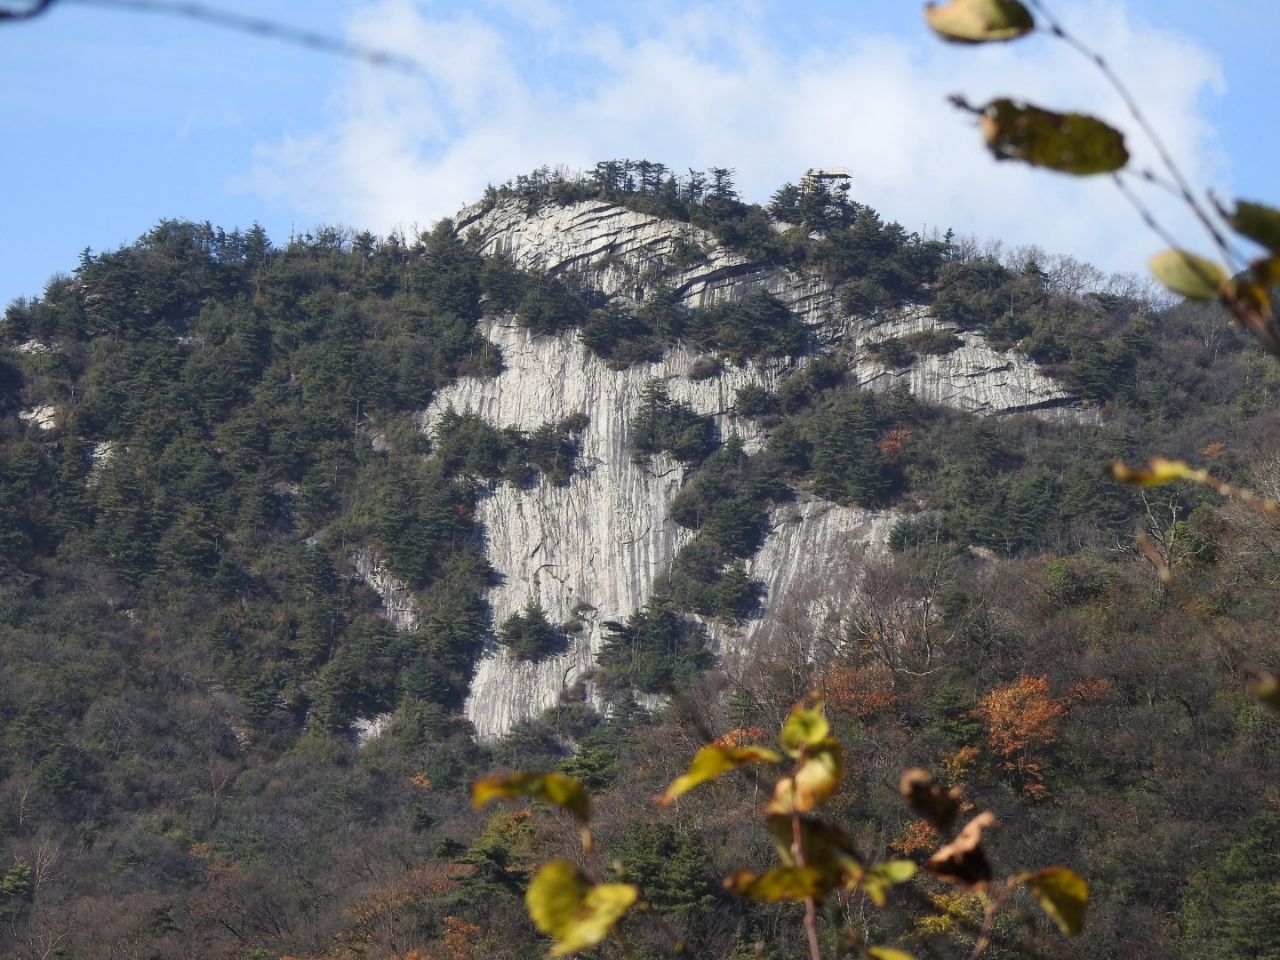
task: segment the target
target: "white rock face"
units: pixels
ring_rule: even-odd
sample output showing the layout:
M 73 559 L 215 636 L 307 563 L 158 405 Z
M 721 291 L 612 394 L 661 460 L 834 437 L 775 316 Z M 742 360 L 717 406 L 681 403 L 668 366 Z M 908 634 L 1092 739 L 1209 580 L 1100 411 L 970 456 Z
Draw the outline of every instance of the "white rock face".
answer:
M 697 355 L 684 348 L 672 349 L 662 361 L 613 372 L 576 340 L 576 335 L 536 336 L 506 320 L 489 320 L 483 330 L 501 349 L 505 370 L 496 378 L 464 378 L 440 393 L 421 418 L 429 433 L 445 410 L 479 414 L 492 424 L 526 430 L 582 412 L 591 419 L 580 437 L 578 468 L 563 488 L 544 483 L 528 491 L 500 485 L 477 505 L 477 520 L 484 532 L 486 554 L 503 580 L 488 594 L 495 625 L 536 597 L 553 623 L 582 622 L 567 653 L 536 663 L 516 661 L 495 645 L 479 664 L 466 710 L 481 737 L 491 737 L 555 704 L 562 689 L 589 669 L 602 640 L 602 621 L 623 620 L 647 601 L 654 576 L 666 570 L 678 549 L 694 535 L 668 519 L 668 510 L 685 477 L 682 465 L 661 456 L 645 467 L 631 462 L 629 431 L 648 381 L 664 380 L 672 397 L 717 418 L 723 437 L 737 431 L 747 441 L 759 440 L 755 425 L 729 415 L 736 389 L 747 382 L 774 385 L 780 370 L 751 367 L 727 370 L 717 378 L 691 382 L 685 375 Z
M 357 746 L 362 747 L 366 745 L 383 734 L 389 727 L 393 717 L 393 713 L 383 713 L 367 718 L 357 718 L 350 725 L 351 735 Z
M 759 264 L 720 247 L 712 235 L 691 225 L 669 221 L 601 201 L 588 201 L 563 207 L 549 206 L 528 215 L 519 202 L 505 201 L 486 211 L 479 205 L 464 209 L 454 221 L 461 234 L 477 233 L 483 253 L 510 256 L 518 266 L 555 275 L 568 272 L 583 275 L 591 289 L 640 301 L 655 281 L 646 278 L 658 269 L 666 273 L 665 281 L 690 307 L 739 298 L 757 289 L 769 289 L 809 326 L 826 327 L 838 320 L 839 306 L 828 284 L 789 271 Z
M 57 421 L 57 410 L 51 405 L 41 405 L 32 408 L 21 410 L 18 417 L 23 421 L 32 424 L 42 430 L 54 428 Z
M 477 235 L 484 253 L 509 255 L 519 267 L 557 274 L 580 273 L 592 289 L 638 301 L 646 292 L 646 276 L 657 270 L 671 271 L 667 282 L 689 307 L 740 297 L 764 288 L 784 303 L 812 330 L 820 343 L 842 346 L 853 359 L 852 373 L 868 389 L 885 390 L 902 381 L 922 400 L 977 413 L 1034 412 L 1078 408 L 1077 399 L 1018 352 L 990 349 L 979 333 L 959 333 L 965 345 L 948 355 L 922 357 L 907 368 L 890 368 L 864 353 L 869 343 L 934 329 L 954 329 L 954 325 L 936 320 L 926 308 L 906 309 L 883 321 L 849 316 L 842 311 L 837 293 L 825 282 L 784 269 L 765 266 L 722 248 L 708 232 L 599 201 L 588 201 L 564 207 L 549 206 L 529 215 L 518 202 L 504 201 L 487 211 L 480 205 L 465 208 L 455 220 L 460 233 Z M 680 250 L 703 250 L 706 255 L 681 266 Z
M 488 595 L 495 625 L 536 597 L 553 622 L 581 624 L 565 653 L 534 663 L 515 660 L 494 643 L 479 664 L 466 709 L 481 738 L 492 738 L 555 704 L 562 690 L 590 670 L 604 637 L 602 622 L 624 619 L 648 601 L 654 576 L 667 570 L 678 549 L 694 535 L 668 518 L 669 508 L 685 477 L 682 465 L 661 457 L 645 467 L 631 462 L 629 427 L 640 406 L 643 388 L 652 377 L 666 381 L 670 394 L 700 413 L 716 415 L 723 437 L 736 433 L 750 441 L 759 439 L 756 426 L 729 413 L 734 393 L 745 382 L 774 386 L 779 370 L 752 366 L 729 369 L 717 378 L 691 382 L 685 375 L 695 354 L 677 347 L 660 362 L 613 372 L 569 334 L 539 337 L 507 321 L 489 320 L 483 330 L 501 348 L 505 370 L 495 378 L 464 378 L 439 394 L 421 418 L 428 433 L 445 410 L 479 414 L 492 424 L 528 430 L 582 411 L 592 418 L 581 436 L 578 469 L 565 487 L 544 484 L 529 490 L 500 485 L 477 505 L 477 521 L 484 531 L 486 555 L 503 579 Z M 896 516 L 890 511 L 865 511 L 803 498 L 773 510 L 767 542 L 747 566 L 751 576 L 766 585 L 765 608 L 793 595 L 818 596 L 836 588 L 865 550 L 883 547 Z M 767 615 L 735 631 L 712 628 L 723 655 L 770 641 L 778 625 Z
M 979 333 L 958 331 L 954 324 L 937 321 L 925 307 L 914 307 L 881 322 L 848 320 L 845 335 L 858 347 L 852 373 L 860 385 L 868 389 L 885 390 L 903 381 L 919 400 L 978 414 L 1033 412 L 1074 419 L 1093 419 L 1093 412 L 1079 406 L 1074 397 L 1027 358 L 1015 351 L 997 351 L 990 347 Z M 864 349 L 881 341 L 935 330 L 953 330 L 964 345 L 945 355 L 922 355 L 907 367 L 895 368 L 878 361 Z
M 371 548 L 360 548 L 352 555 L 351 560 L 357 575 L 378 594 L 383 603 L 383 611 L 386 618 L 397 630 L 410 631 L 416 629 L 420 622 L 420 614 L 415 598 L 406 584 L 392 575 L 387 569 L 382 559 Z
M 538 337 L 505 318 L 489 318 L 482 330 L 501 350 L 505 370 L 495 378 L 464 378 L 438 395 L 420 419 L 429 433 L 446 409 L 477 414 L 495 426 L 527 430 L 583 412 L 590 420 L 580 439 L 579 468 L 563 488 L 545 484 L 526 491 L 499 485 L 477 505 L 487 556 L 502 580 L 488 595 L 495 625 L 536 597 L 553 621 L 575 624 L 568 651 L 538 663 L 517 662 L 493 642 L 479 664 L 466 709 L 481 738 L 492 738 L 555 704 L 562 690 L 590 669 L 603 638 L 601 622 L 624 619 L 648 601 L 654 576 L 667 570 L 678 549 L 694 535 L 668 519 L 669 506 L 685 478 L 682 466 L 662 458 L 642 467 L 631 462 L 628 432 L 650 378 L 663 379 L 671 396 L 716 419 L 723 438 L 737 432 L 755 450 L 763 439 L 755 424 L 732 415 L 734 392 L 746 382 L 773 387 L 788 368 L 786 364 L 729 368 L 711 379 L 692 381 L 686 376 L 697 354 L 676 346 L 661 361 L 614 372 L 577 342 L 575 333 Z M 886 389 L 901 380 L 922 399 L 978 413 L 1073 409 L 1071 396 L 1019 354 L 992 350 L 976 333 L 959 334 L 965 345 L 948 355 L 924 357 L 908 368 L 888 369 L 865 352 L 868 343 L 942 326 L 924 309 L 903 311 L 891 321 L 878 323 L 842 315 L 836 293 L 824 282 L 760 265 L 720 248 L 704 231 L 594 201 L 527 214 L 519 204 L 504 201 L 491 209 L 467 208 L 455 220 L 461 233 L 475 232 L 485 252 L 509 255 L 521 267 L 578 274 L 601 293 L 642 300 L 654 268 L 666 268 L 670 284 L 690 307 L 766 288 L 796 312 L 818 337 L 845 358 L 853 377 L 869 388 Z M 716 626 L 711 631 L 728 663 L 745 649 L 788 641 L 787 609 L 801 610 L 807 631 L 826 616 L 823 606 L 855 577 L 862 557 L 884 550 L 894 512 L 858 510 L 801 497 L 772 511 L 770 536 L 747 568 L 767 589 L 762 617 L 735 631 Z M 418 622 L 411 598 L 366 551 L 355 558 L 359 571 L 383 596 L 389 617 L 405 630 Z M 839 618 L 838 602 L 832 602 L 829 617 Z
M 807 642 L 813 637 L 794 637 L 797 615 L 807 634 L 814 623 L 830 622 L 833 629 L 844 616 L 838 599 L 848 593 L 851 581 L 856 579 L 863 559 L 883 554 L 887 549 L 888 536 L 900 514 L 891 510 L 874 511 L 850 508 L 813 498 L 775 507 L 770 516 L 770 532 L 762 548 L 747 564 L 748 575 L 765 585 L 766 615 L 747 622 L 739 632 L 713 626 L 713 632 L 722 642 L 721 654 L 729 658 L 780 643 Z
M 118 442 L 109 440 L 89 441 L 90 470 L 86 482 L 90 484 L 96 483 L 102 472 L 110 463 L 117 451 Z

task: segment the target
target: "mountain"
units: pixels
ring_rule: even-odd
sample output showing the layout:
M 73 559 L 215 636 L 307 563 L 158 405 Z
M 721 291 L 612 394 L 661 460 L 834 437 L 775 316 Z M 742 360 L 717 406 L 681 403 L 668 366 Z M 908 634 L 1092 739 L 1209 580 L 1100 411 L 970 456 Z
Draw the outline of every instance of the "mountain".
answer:
M 596 838 L 701 957 L 805 955 L 786 914 L 729 896 L 721 878 L 767 861 L 769 844 L 746 829 L 759 812 L 754 787 L 716 785 L 705 804 L 649 807 L 705 738 L 731 730 L 767 740 L 796 700 L 818 687 L 846 751 L 847 786 L 831 807 L 869 856 L 917 855 L 928 846 L 896 797 L 900 770 L 925 764 L 1000 816 L 999 869 L 1066 863 L 1094 885 L 1081 956 L 1256 956 L 1275 946 L 1268 911 L 1276 728 L 1207 633 L 1261 663 L 1274 658 L 1274 529 L 1202 488 L 1136 493 L 1103 477 L 1107 460 L 1163 454 L 1210 463 L 1215 474 L 1275 494 L 1276 370 L 1209 309 L 1154 300 L 1141 285 L 1044 252 L 910 233 L 854 199 L 842 179 L 814 172 L 758 207 L 740 200 L 725 169 L 676 176 L 657 163 L 610 160 L 581 178 L 542 169 L 516 179 L 415 238 L 326 229 L 274 246 L 263 232 L 166 221 L 128 247 L 94 254 L 5 312 L 0 347 L 0 946 L 4 956 L 301 957 L 528 957 L 544 950 L 524 915 L 521 891 L 536 864 L 571 849 L 577 830 L 537 811 L 471 809 L 469 783 L 492 769 L 565 769 L 593 790 Z M 883 912 L 857 898 L 823 916 L 936 957 L 969 950 L 972 902 L 924 885 Z M 1184 592 L 1164 591 L 1133 543 L 1135 525 L 1145 530 Z M 648 927 L 629 932 L 635 956 L 666 955 Z
M 480 329 L 503 358 L 504 369 L 495 377 L 466 377 L 438 393 L 422 417 L 429 434 L 447 408 L 480 416 L 496 427 L 526 431 L 579 414 L 588 419 L 578 444 L 581 467 L 564 485 L 502 486 L 480 501 L 476 518 L 484 532 L 486 556 L 502 579 L 489 596 L 494 623 L 500 623 L 534 598 L 555 622 L 569 622 L 577 608 L 591 612 L 568 651 L 533 664 L 492 649 L 479 663 L 466 710 L 482 738 L 504 733 L 514 721 L 531 719 L 556 703 L 563 688 L 591 672 L 604 636 L 603 623 L 624 619 L 644 607 L 656 578 L 695 535 L 670 519 L 670 504 L 686 480 L 686 467 L 668 456 L 643 464 L 634 463 L 629 433 L 642 407 L 645 384 L 660 380 L 673 400 L 714 421 L 720 437 L 739 436 L 750 453 L 763 447 L 764 430 L 734 407 L 737 392 L 747 385 L 773 391 L 813 355 L 838 353 L 850 359 L 842 377 L 850 386 L 885 391 L 900 383 L 922 402 L 988 415 L 1037 410 L 1088 417 L 1080 401 L 1015 350 L 995 351 L 978 332 L 961 333 L 925 308 L 908 308 L 886 317 L 850 317 L 833 285 L 723 248 L 708 231 L 597 199 L 540 209 L 531 216 L 520 198 L 461 210 L 454 224 L 484 255 L 508 257 L 519 269 L 554 277 L 570 276 L 593 295 L 635 308 L 644 302 L 645 286 L 662 283 L 675 303 L 690 311 L 739 301 L 763 290 L 790 311 L 816 346 L 813 354 L 698 370 L 712 357 L 687 345 L 666 350 L 659 360 L 615 370 L 581 343 L 574 330 L 542 335 L 522 326 L 514 315 L 487 318 Z M 737 628 L 714 630 L 721 658 L 768 641 L 775 620 L 767 612 L 798 581 L 823 593 L 840 593 L 833 578 L 853 575 L 845 557 L 884 546 L 896 515 L 890 510 L 866 510 L 802 495 L 769 510 L 766 540 L 746 565 L 747 576 L 764 585 L 764 613 Z M 954 349 L 900 367 L 867 352 L 867 344 L 909 335 L 956 334 Z M 707 253 L 673 266 L 677 250 L 691 246 Z M 817 557 L 831 575 L 815 582 L 811 567 Z

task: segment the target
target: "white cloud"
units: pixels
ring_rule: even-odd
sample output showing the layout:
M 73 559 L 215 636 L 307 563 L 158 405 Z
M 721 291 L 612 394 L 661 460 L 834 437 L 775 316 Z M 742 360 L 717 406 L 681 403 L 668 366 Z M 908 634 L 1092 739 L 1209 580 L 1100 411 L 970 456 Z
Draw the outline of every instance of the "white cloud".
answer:
M 358 67 L 331 100 L 332 122 L 326 129 L 262 146 L 248 182 L 254 190 L 291 203 L 311 217 L 384 231 L 398 225 L 429 223 L 479 196 L 483 188 L 543 164 L 587 167 L 597 159 L 645 156 L 677 167 L 734 166 L 745 197 L 764 202 L 772 189 L 814 165 L 840 165 L 855 171 L 854 196 L 910 228 L 945 228 L 1073 253 L 1109 269 L 1136 269 L 1159 244 L 1106 178 L 1086 182 L 993 161 L 981 147 L 972 120 L 945 103 L 947 93 L 962 92 L 977 104 L 994 95 L 1013 94 L 1055 108 L 1093 111 L 1128 130 L 1138 165 L 1153 159 L 1118 97 L 1076 52 L 1045 37 L 981 50 L 949 47 L 925 35 L 816 37 L 808 49 L 781 48 L 761 13 L 728 17 L 712 6 L 697 5 L 649 22 L 583 21 L 552 0 L 490 0 L 495 18 L 444 15 L 404 0 L 388 0 L 359 9 L 350 26 L 355 40 L 408 53 L 428 68 L 428 80 Z M 1126 80 L 1194 184 L 1221 182 L 1225 169 L 1204 101 L 1224 88 L 1217 61 L 1194 43 L 1135 21 L 1123 5 L 1086 2 L 1067 7 Z M 1175 203 L 1156 197 L 1162 217 L 1196 246 L 1193 228 Z

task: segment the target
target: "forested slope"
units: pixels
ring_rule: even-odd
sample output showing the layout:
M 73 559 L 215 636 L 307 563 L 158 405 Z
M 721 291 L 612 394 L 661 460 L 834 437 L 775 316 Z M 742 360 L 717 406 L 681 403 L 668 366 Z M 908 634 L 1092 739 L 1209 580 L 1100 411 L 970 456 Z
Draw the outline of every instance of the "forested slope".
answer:
M 1279 950 L 1273 857 L 1277 723 L 1250 700 L 1201 623 L 1159 587 L 1131 545 L 1135 524 L 1148 526 L 1206 620 L 1263 660 L 1274 657 L 1276 529 L 1198 493 L 1134 496 L 1101 478 L 1106 459 L 1159 452 L 1210 461 L 1221 476 L 1276 488 L 1274 371 L 1211 312 L 1148 302 L 1062 258 L 990 255 L 954 238 L 918 238 L 841 195 L 781 189 L 770 211 L 741 203 L 724 177 L 675 178 L 649 168 L 639 180 L 605 167 L 582 183 L 540 173 L 495 192 L 537 208 L 592 198 L 698 224 L 728 248 L 831 284 L 851 317 L 918 308 L 1040 362 L 1095 412 L 1079 421 L 976 416 L 858 387 L 849 365 L 870 359 L 896 369 L 955 347 L 944 334 L 823 344 L 775 298 L 693 307 L 664 296 L 661 276 L 638 305 L 574 278 L 525 272 L 444 224 L 415 239 L 324 231 L 276 247 L 264 236 L 172 221 L 122 250 L 93 255 L 5 314 L 0 355 L 0 896 L 5 956 L 282 957 L 532 956 L 542 951 L 519 899 L 531 866 L 571 842 L 571 826 L 525 812 L 475 813 L 466 805 L 469 780 L 496 767 L 566 768 L 598 790 L 597 841 L 626 867 L 702 956 L 802 956 L 803 942 L 785 909 L 750 906 L 722 892 L 719 877 L 766 857 L 765 842 L 739 829 L 756 802 L 750 786 L 725 782 L 706 804 L 662 813 L 649 805 L 708 729 L 773 728 L 807 688 L 821 686 L 851 755 L 838 813 L 866 850 L 923 850 L 896 797 L 897 773 L 913 762 L 937 768 L 1005 821 L 995 852 L 1010 863 L 1068 863 L 1094 882 L 1093 914 L 1080 951 L 1089 956 L 1261 957 Z M 486 601 L 494 582 L 475 512 L 497 486 L 562 485 L 576 472 L 583 421 L 554 420 L 522 433 L 456 414 L 424 436 L 417 415 L 456 377 L 497 375 L 504 362 L 478 323 L 500 313 L 540 334 L 577 330 L 586 349 L 622 369 L 684 342 L 716 366 L 778 363 L 776 387 L 739 390 L 734 409 L 766 438 L 750 452 L 655 386 L 635 435 L 635 458 L 671 457 L 687 471 L 671 517 L 694 534 L 645 608 L 614 627 L 593 686 L 613 707 L 603 720 L 580 691 L 501 742 L 479 746 L 460 712 L 478 655 L 494 641 L 533 661 L 557 650 L 567 629 L 531 606 L 517 620 L 493 624 Z M 796 497 L 902 511 L 890 555 L 872 564 L 825 621 L 802 603 L 761 661 L 718 670 L 704 625 L 738 625 L 757 615 L 758 592 L 742 566 L 760 546 L 765 512 Z M 958 956 L 970 901 L 930 889 L 938 917 L 849 906 L 863 922 L 927 955 Z M 415 600 L 418 622 L 397 630 L 352 565 L 359 549 L 372 549 Z M 359 747 L 352 722 L 391 713 L 385 733 Z M 672 689 L 686 691 L 649 713 L 631 695 Z M 648 935 L 634 930 L 630 949 L 648 956 Z

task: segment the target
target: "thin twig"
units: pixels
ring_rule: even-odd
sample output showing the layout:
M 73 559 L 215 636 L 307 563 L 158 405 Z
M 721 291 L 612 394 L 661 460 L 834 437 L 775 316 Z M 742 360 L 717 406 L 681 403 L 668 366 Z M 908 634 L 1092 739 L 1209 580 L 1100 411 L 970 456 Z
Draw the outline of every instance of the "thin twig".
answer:
M 1105 58 L 1063 27 L 1042 0 L 1027 0 L 1028 4 L 1045 20 L 1051 34 L 1062 40 L 1091 62 L 1120 97 L 1134 120 L 1155 149 L 1161 162 L 1170 175 L 1181 198 L 1206 230 L 1225 260 L 1231 262 L 1235 257 L 1222 232 L 1192 191 L 1190 184 L 1157 131 L 1143 112 L 1137 100 Z
M 1149 167 L 1139 170 L 1130 172 L 1142 180 L 1162 190 L 1181 202 L 1182 199 L 1181 192 L 1175 183 L 1161 176 Z
M 142 13 L 153 13 L 181 17 L 240 32 L 268 38 L 366 63 L 375 66 L 397 69 L 418 76 L 428 76 L 429 72 L 423 64 L 411 57 L 375 47 L 354 43 L 339 37 L 264 18 L 233 13 L 195 2 L 177 2 L 167 3 L 162 0 L 64 0 L 77 5 Z M 32 9 L 18 12 L 0 12 L 0 22 L 30 19 L 49 11 L 58 0 L 40 0 Z
M 811 960 L 822 960 L 820 945 L 818 939 L 815 898 L 811 895 L 805 897 L 805 915 L 804 924 Z M 805 868 L 805 863 L 803 852 L 803 835 L 799 813 L 793 811 L 792 816 L 793 846 L 793 857 L 798 868 Z
M 1219 294 L 1218 301 L 1234 321 L 1249 331 L 1260 344 L 1276 357 L 1280 357 L 1280 334 L 1262 311 L 1231 290 L 1225 289 Z M 1112 175 L 1113 181 L 1147 226 L 1153 230 L 1170 248 L 1177 248 L 1177 241 L 1167 229 L 1159 223 L 1146 205 L 1127 185 L 1118 171 Z M 1216 286 L 1218 281 L 1199 266 L 1194 259 L 1184 258 L 1186 266 L 1209 286 Z
M 1112 174 L 1112 180 L 1125 198 L 1134 208 L 1143 222 L 1147 226 L 1160 237 L 1161 241 L 1171 248 L 1178 247 L 1178 242 L 1171 232 L 1159 222 L 1146 204 L 1134 191 L 1129 188 L 1122 175 L 1124 171 L 1117 171 Z
M 990 945 L 995 919 L 1000 909 L 1008 899 L 1016 886 L 1013 877 L 1006 880 L 999 893 L 988 901 L 978 938 L 968 960 L 977 960 Z
M 19 21 L 33 18 L 45 12 L 52 4 L 55 0 L 38 0 L 38 2 L 29 9 L 14 11 L 0 10 L 0 22 L 7 21 Z

